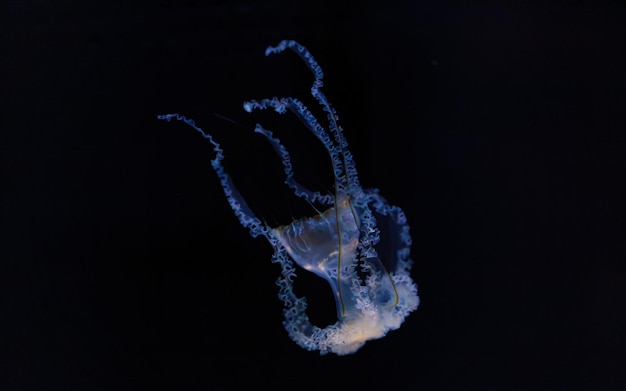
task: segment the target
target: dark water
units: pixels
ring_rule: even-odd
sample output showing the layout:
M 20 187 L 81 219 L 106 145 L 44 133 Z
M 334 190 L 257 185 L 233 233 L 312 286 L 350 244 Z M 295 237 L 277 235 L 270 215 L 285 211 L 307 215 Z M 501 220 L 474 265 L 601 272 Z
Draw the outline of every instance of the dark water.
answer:
M 617 390 L 626 388 L 626 318 L 624 314 L 626 270 L 626 58 L 624 51 L 626 9 L 620 5 L 567 5 L 557 2 L 536 6 L 383 3 L 171 1 L 99 5 L 77 2 L 12 1 L 3 7 L 1 66 L 4 115 L 0 121 L 0 214 L 0 390 L 181 389 L 367 389 Z M 413 233 L 413 276 L 419 286 L 422 304 L 400 329 L 346 357 L 324 356 L 298 348 L 285 334 L 275 283 L 280 269 L 270 262 L 271 248 L 261 239 L 251 239 L 232 214 L 211 169 L 211 147 L 190 128 L 156 121 L 156 114 L 177 112 L 190 116 L 222 142 L 227 156 L 225 164 L 255 211 L 273 226 L 311 212 L 282 186 L 282 168 L 266 141 L 251 131 L 257 121 L 277 132 L 292 152 L 300 181 L 321 190 L 332 187 L 327 156 L 295 118 L 267 113 L 248 114 L 241 109 L 243 99 L 295 95 L 313 108 L 308 71 L 295 55 L 264 57 L 265 47 L 286 38 L 298 40 L 312 52 L 326 73 L 324 92 L 337 109 L 364 187 L 378 187 L 389 201 L 405 209 Z M 324 325 L 336 310 L 324 282 L 308 276 L 297 289 L 312 296 L 312 317 Z

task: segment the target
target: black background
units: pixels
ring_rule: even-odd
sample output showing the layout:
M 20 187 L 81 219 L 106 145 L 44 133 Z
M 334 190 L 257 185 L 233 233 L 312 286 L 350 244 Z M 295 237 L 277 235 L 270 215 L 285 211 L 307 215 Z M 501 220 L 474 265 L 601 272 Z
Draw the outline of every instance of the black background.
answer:
M 261 389 L 413 389 L 626 390 L 625 290 L 626 230 L 626 57 L 624 53 L 626 9 L 618 4 L 545 2 L 540 5 L 464 5 L 440 2 L 166 1 L 147 2 L 10 1 L 3 6 L 0 157 L 2 205 L 0 247 L 0 390 L 178 389 L 183 390 Z M 276 132 L 292 152 L 296 173 L 308 186 L 329 189 L 328 163 L 323 151 L 293 117 L 242 111 L 242 100 L 275 96 L 296 96 L 315 108 L 307 92 L 313 77 L 293 53 L 264 57 L 264 49 L 284 39 L 296 39 L 311 51 L 325 71 L 325 93 L 337 109 L 364 187 L 378 187 L 386 198 L 406 210 L 414 240 L 412 256 L 422 304 L 398 330 L 346 357 L 307 352 L 290 341 L 282 326 L 281 304 L 276 296 L 279 267 L 270 262 L 271 248 L 263 239 L 251 239 L 229 209 L 210 165 L 211 146 L 189 127 L 157 121 L 156 114 L 178 112 L 192 117 L 224 145 L 227 168 L 254 210 L 272 225 L 303 215 L 280 181 L 282 167 L 263 138 L 251 132 L 257 120 Z M 325 283 L 302 274 L 300 292 L 311 297 L 311 317 L 322 324 L 331 322 L 335 308 Z

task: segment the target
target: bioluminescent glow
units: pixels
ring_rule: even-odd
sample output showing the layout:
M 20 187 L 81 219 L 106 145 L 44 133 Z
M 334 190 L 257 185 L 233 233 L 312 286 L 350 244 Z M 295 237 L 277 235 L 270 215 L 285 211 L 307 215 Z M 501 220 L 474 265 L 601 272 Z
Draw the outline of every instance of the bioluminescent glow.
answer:
M 291 338 L 300 346 L 309 350 L 318 350 L 323 354 L 330 352 L 340 355 L 353 354 L 369 340 L 382 338 L 388 331 L 398 329 L 410 312 L 416 310 L 419 304 L 416 285 L 410 277 L 412 262 L 410 258 L 411 239 L 405 214 L 399 207 L 388 204 L 377 189 L 365 189 L 361 187 L 354 162 L 335 111 L 321 91 L 323 84 L 323 71 L 306 48 L 294 41 L 284 40 L 274 47 L 267 48 L 265 55 L 280 53 L 290 48 L 302 58 L 314 75 L 311 92 L 327 115 L 327 128 L 323 127 L 302 102 L 291 97 L 246 101 L 243 106 L 246 111 L 272 109 L 281 114 L 291 110 L 327 149 L 334 172 L 334 194 L 323 194 L 305 187 L 295 181 L 289 152 L 273 133 L 257 124 L 255 131 L 264 136 L 281 159 L 286 177 L 285 182 L 297 196 L 325 210 L 312 217 L 301 218 L 283 226 L 271 227 L 256 217 L 222 165 L 224 151 L 211 135 L 196 125 L 194 121 L 178 114 L 158 115 L 159 119 L 181 121 L 194 128 L 213 145 L 214 157 L 211 164 L 217 174 L 229 204 L 242 225 L 249 230 L 252 237 L 264 236 L 275 250 L 271 261 L 280 265 L 282 276 L 278 279 L 279 297 L 283 301 L 284 325 Z M 296 280 L 296 265 L 326 280 L 335 295 L 338 322 L 323 329 L 312 324 L 306 313 L 306 297 L 296 297 L 293 287 Z M 382 241 L 388 241 L 387 245 L 392 246 L 395 259 L 381 260 L 376 247 Z M 381 237 L 377 224 L 377 217 L 390 221 L 389 237 Z

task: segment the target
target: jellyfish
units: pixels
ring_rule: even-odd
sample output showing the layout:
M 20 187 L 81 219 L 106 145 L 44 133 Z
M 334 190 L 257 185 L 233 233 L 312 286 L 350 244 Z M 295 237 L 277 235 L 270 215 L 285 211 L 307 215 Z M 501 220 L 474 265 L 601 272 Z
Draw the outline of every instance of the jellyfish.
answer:
M 417 286 L 410 276 L 412 261 L 410 257 L 411 238 L 405 213 L 401 208 L 389 204 L 377 189 L 362 188 L 358 178 L 357 170 L 335 110 L 321 91 L 324 75 L 320 66 L 305 47 L 293 40 L 284 40 L 276 46 L 266 48 L 265 55 L 277 54 L 289 49 L 298 54 L 314 75 L 311 93 L 327 115 L 325 128 L 301 101 L 292 97 L 287 97 L 245 101 L 243 105 L 245 111 L 272 109 L 281 115 L 290 110 L 324 146 L 328 153 L 334 174 L 334 188 L 329 195 L 309 189 L 295 180 L 289 152 L 272 132 L 257 124 L 254 131 L 265 137 L 282 161 L 286 184 L 295 195 L 324 210 L 310 217 L 299 218 L 286 225 L 273 227 L 260 220 L 247 204 L 223 166 L 224 151 L 211 135 L 198 126 L 195 121 L 177 113 L 158 115 L 159 119 L 167 121 L 178 120 L 193 128 L 211 143 L 215 154 L 211 164 L 218 177 L 228 202 L 242 226 L 248 229 L 252 237 L 264 237 L 273 248 L 272 262 L 280 265 L 281 275 L 276 282 L 279 288 L 278 296 L 283 304 L 284 326 L 292 340 L 305 349 L 326 354 L 348 355 L 356 352 L 369 340 L 382 338 L 391 330 L 398 329 L 410 313 L 417 309 L 420 301 L 417 292 Z M 323 328 L 312 323 L 308 317 L 306 297 L 298 297 L 293 289 L 300 268 L 328 281 L 336 302 L 337 322 Z M 380 259 L 378 248 L 385 241 L 392 259 Z M 377 224 L 378 220 L 387 222 L 386 236 L 382 236 Z

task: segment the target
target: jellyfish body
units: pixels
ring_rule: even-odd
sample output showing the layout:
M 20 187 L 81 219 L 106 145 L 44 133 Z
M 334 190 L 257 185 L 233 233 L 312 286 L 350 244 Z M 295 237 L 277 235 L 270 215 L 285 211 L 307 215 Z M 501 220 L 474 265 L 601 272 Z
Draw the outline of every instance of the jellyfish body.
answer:
M 294 113 L 325 147 L 330 157 L 335 179 L 333 194 L 322 194 L 304 187 L 294 179 L 290 154 L 277 137 L 257 123 L 255 130 L 266 138 L 281 159 L 286 177 L 285 182 L 295 194 L 311 203 L 327 207 L 324 211 L 312 217 L 301 218 L 285 226 L 271 227 L 262 222 L 250 209 L 222 165 L 224 155 L 220 145 L 192 120 L 178 114 L 158 115 L 159 119 L 168 121 L 175 119 L 183 122 L 195 129 L 212 144 L 215 154 L 212 165 L 219 178 L 228 202 L 242 225 L 249 230 L 252 237 L 264 236 L 275 250 L 271 261 L 281 266 L 281 276 L 277 281 L 279 296 L 283 303 L 284 325 L 290 337 L 299 345 L 308 350 L 318 350 L 323 354 L 330 352 L 340 355 L 355 353 L 368 340 L 382 338 L 389 331 L 399 328 L 408 314 L 418 308 L 417 286 L 410 277 L 412 262 L 410 258 L 411 240 L 405 214 L 399 207 L 390 205 L 375 189 L 363 189 L 359 182 L 355 165 L 335 112 L 320 89 L 323 84 L 323 71 L 305 47 L 294 41 L 284 40 L 274 47 L 267 47 L 266 55 L 292 50 L 302 58 L 316 78 L 310 91 L 327 114 L 328 130 L 322 126 L 301 101 L 291 97 L 244 101 L 245 111 L 272 109 L 282 115 L 288 110 Z M 336 302 L 338 322 L 323 329 L 312 324 L 306 313 L 306 298 L 296 296 L 293 287 L 297 272 L 294 263 L 326 280 L 333 291 Z M 382 239 L 390 242 L 394 259 L 384 262 L 378 257 L 377 246 Z M 389 222 L 389 237 L 380 237 L 376 216 L 382 217 Z

